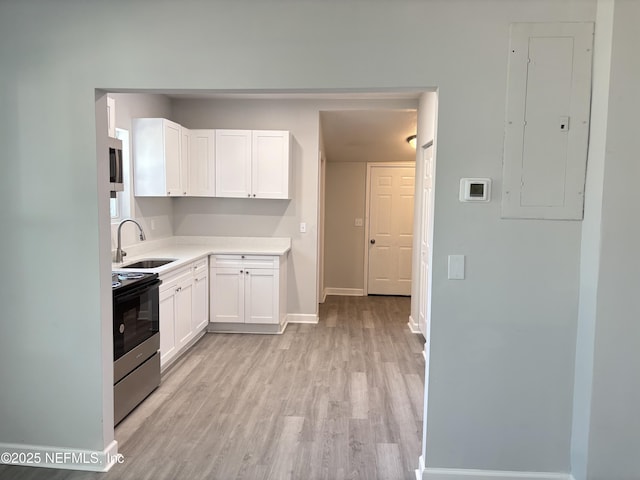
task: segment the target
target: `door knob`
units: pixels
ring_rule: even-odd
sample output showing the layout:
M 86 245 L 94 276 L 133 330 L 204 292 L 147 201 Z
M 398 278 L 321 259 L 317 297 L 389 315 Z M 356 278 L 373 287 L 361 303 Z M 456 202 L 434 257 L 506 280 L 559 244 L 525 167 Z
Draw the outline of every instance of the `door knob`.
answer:
M 372 245 L 376 243 L 375 239 L 371 239 L 370 242 Z

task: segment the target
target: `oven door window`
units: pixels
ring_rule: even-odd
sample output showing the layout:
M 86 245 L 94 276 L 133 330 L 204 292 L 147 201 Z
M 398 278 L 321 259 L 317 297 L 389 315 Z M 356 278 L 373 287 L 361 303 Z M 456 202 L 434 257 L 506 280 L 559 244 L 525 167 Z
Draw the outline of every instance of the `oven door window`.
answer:
M 119 358 L 152 336 L 159 331 L 158 287 L 154 286 L 149 289 L 115 297 L 113 301 L 114 319 L 113 331 L 114 337 L 114 360 Z

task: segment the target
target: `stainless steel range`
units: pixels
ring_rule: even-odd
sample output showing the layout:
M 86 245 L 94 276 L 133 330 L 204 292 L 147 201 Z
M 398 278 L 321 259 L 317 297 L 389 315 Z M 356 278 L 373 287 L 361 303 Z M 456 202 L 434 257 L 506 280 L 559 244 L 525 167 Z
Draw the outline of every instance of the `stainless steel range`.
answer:
M 161 282 L 155 273 L 124 272 L 126 273 L 112 273 L 113 307 L 114 378 L 114 424 L 118 424 L 126 416 L 160 384 L 159 325 L 159 293 L 158 288 Z

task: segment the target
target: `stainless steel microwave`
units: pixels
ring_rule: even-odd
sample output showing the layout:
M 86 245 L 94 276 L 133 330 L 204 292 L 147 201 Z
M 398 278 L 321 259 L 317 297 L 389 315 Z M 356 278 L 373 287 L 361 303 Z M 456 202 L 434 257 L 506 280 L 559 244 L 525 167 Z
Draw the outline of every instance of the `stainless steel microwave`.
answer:
M 124 191 L 123 178 L 123 160 L 122 141 L 115 138 L 109 137 L 108 140 L 109 155 L 111 192 Z

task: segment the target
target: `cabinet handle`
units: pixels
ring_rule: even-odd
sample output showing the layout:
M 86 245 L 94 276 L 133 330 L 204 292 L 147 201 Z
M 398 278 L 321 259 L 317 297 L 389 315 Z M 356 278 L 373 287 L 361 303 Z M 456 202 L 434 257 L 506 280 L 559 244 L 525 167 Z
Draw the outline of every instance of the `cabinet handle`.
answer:
M 245 271 L 246 274 L 249 275 L 249 271 Z
M 241 258 L 243 259 L 246 257 L 243 255 L 241 255 Z
M 169 190 L 167 193 L 167 196 L 171 195 L 170 194 Z
M 240 273 L 244 273 L 244 271 L 242 270 L 240 270 Z
M 184 193 L 183 191 L 183 195 L 186 195 L 187 194 L 186 190 Z
M 253 197 L 256 197 L 256 194 L 253 194 Z
M 251 197 L 251 194 L 246 195 L 249 197 Z

